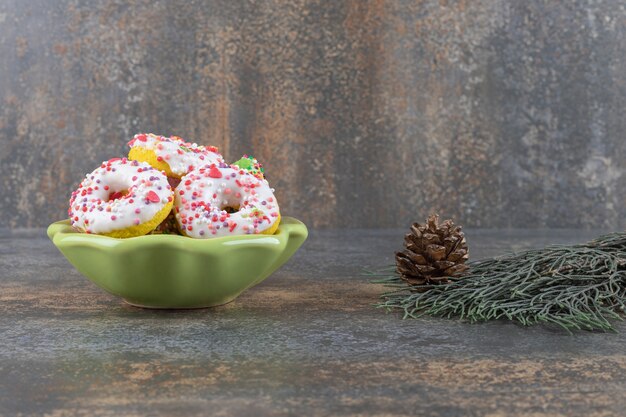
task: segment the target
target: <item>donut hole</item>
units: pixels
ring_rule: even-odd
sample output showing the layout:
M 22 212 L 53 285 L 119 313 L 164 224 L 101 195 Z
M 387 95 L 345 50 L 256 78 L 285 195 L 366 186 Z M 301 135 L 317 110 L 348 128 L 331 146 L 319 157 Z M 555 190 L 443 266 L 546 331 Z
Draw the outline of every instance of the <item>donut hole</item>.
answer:
M 236 197 L 233 192 L 227 192 L 222 195 L 222 200 L 219 209 L 230 214 L 235 213 L 239 211 L 242 204 L 242 200 L 240 197 Z
M 225 211 L 230 214 L 235 213 L 239 211 L 239 206 L 231 205 L 223 205 L 225 206 L 221 207 L 221 210 Z
M 108 197 L 107 201 L 111 201 L 120 199 L 124 197 L 129 194 L 129 190 L 127 189 L 121 189 L 123 190 L 115 191 L 110 191 Z

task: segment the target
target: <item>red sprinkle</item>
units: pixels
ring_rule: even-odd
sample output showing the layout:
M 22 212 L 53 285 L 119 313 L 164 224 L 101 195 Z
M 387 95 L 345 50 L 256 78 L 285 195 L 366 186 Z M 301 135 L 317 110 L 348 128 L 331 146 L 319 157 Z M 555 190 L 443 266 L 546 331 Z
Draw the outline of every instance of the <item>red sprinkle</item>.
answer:
M 153 191 L 149 191 L 146 197 L 148 201 L 155 203 L 159 202 L 160 200 L 159 196 Z
M 215 166 L 211 166 L 210 168 L 209 175 L 211 178 L 221 178 L 222 176 L 222 174 L 220 170 Z

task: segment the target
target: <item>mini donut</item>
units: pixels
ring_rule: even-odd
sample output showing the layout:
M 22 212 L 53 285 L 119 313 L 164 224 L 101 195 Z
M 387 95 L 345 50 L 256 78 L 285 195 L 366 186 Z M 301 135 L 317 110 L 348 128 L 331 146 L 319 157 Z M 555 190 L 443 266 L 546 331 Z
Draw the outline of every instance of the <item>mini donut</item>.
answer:
M 188 143 L 181 138 L 176 136 L 168 137 L 152 134 L 145 134 L 141 133 L 134 136 L 128 144 L 131 148 L 128 157 L 129 159 L 148 163 L 155 168 L 166 173 L 168 177 L 171 177 L 179 179 L 196 167 L 212 163 L 223 163 L 223 157 L 218 153 L 218 149 L 212 146 L 208 147 L 201 146 L 194 143 Z
M 271 188 L 265 179 L 259 179 L 245 170 L 235 166 L 210 164 L 197 169 L 184 176 L 175 191 L 175 211 L 178 224 L 183 234 L 195 238 L 205 238 L 262 233 L 273 234 L 277 230 L 280 220 L 279 208 Z
M 115 158 L 104 162 L 84 179 L 77 190 L 72 193 L 68 212 L 72 226 L 81 231 L 120 238 L 124 238 L 145 235 L 159 225 L 171 211 L 173 204 L 173 192 L 164 174 L 145 162 L 130 161 L 125 158 Z

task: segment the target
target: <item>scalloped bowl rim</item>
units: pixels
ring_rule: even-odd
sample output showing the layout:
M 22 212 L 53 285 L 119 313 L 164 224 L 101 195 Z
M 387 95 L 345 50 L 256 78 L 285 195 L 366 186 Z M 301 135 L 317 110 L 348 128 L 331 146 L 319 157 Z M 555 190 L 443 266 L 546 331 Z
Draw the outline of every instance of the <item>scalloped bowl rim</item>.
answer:
M 197 239 L 179 235 L 160 234 L 139 236 L 127 238 L 118 238 L 95 234 L 90 234 L 79 231 L 71 227 L 69 219 L 61 220 L 50 224 L 46 233 L 56 246 L 62 242 L 66 244 L 72 244 L 104 246 L 113 249 L 127 246 L 159 244 L 186 245 L 185 250 L 194 249 L 206 250 L 207 246 L 223 244 L 228 245 L 278 243 L 277 240 L 283 237 L 285 233 L 289 234 L 295 232 L 303 233 L 307 238 L 308 232 L 304 223 L 294 217 L 283 216 L 276 232 L 271 235 L 264 234 L 227 236 L 204 239 Z

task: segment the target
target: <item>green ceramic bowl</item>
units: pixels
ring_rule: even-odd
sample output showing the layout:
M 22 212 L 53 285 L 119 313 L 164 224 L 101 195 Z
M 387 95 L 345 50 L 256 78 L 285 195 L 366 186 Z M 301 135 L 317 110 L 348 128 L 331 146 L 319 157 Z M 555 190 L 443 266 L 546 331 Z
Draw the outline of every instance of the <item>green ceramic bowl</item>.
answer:
M 133 238 L 121 239 L 78 232 L 71 227 L 68 220 L 57 222 L 50 225 L 46 232 L 55 245 L 77 270 L 107 292 L 119 296 L 132 305 L 151 308 L 195 308 L 216 306 L 230 302 L 245 290 L 261 282 L 289 259 L 305 240 L 308 234 L 306 226 L 295 218 L 283 217 L 275 235 L 232 236 L 203 240 L 174 235 L 149 235 Z

